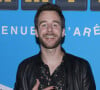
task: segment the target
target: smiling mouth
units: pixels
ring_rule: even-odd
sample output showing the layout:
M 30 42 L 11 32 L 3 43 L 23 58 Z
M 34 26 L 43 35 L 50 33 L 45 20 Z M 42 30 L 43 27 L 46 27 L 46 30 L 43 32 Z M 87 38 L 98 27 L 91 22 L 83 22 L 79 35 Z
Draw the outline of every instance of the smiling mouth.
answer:
M 53 39 L 57 36 L 53 34 L 47 34 L 43 36 L 46 38 L 49 39 Z
M 47 38 L 52 39 L 56 37 L 53 35 L 46 35 L 45 38 Z

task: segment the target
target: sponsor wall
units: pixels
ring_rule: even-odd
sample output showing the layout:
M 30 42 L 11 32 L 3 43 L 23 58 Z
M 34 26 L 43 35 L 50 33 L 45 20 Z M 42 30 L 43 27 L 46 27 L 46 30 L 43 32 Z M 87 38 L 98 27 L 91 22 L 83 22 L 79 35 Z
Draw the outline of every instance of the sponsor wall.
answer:
M 100 88 L 99 82 L 100 80 L 99 75 L 100 77 L 100 70 L 99 72 L 100 64 L 100 54 L 99 56 L 100 50 L 100 4 L 100 0 L 96 1 L 98 0 L 0 0 L 0 89 L 7 90 L 7 87 L 13 88 L 14 86 L 16 75 L 17 69 L 20 62 L 26 58 L 36 54 L 39 52 L 39 48 L 35 41 L 34 22 L 34 16 L 38 7 L 42 4 L 47 2 L 54 3 L 58 4 L 62 9 L 66 20 L 66 36 L 65 41 L 62 46 L 66 51 L 67 52 L 83 58 L 87 60 L 90 64 L 93 72 L 97 88 L 97 90 L 99 90 Z

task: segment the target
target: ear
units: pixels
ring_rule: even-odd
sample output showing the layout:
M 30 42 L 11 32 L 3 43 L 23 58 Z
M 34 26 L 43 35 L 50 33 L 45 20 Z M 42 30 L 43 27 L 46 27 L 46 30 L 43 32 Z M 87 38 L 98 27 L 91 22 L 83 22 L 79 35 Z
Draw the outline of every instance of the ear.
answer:
M 63 28 L 62 33 L 62 37 L 66 36 L 65 35 L 65 28 Z
M 36 28 L 35 30 L 35 34 L 38 39 L 38 32 Z

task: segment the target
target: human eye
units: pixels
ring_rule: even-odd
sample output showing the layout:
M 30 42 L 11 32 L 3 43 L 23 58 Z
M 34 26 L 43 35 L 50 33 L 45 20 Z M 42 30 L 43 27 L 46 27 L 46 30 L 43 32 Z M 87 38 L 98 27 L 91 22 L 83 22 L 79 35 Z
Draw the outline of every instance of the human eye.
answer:
M 47 24 L 46 23 L 43 23 L 39 26 L 43 28 L 47 27 Z
M 53 28 L 57 28 L 59 26 L 58 23 L 53 23 Z

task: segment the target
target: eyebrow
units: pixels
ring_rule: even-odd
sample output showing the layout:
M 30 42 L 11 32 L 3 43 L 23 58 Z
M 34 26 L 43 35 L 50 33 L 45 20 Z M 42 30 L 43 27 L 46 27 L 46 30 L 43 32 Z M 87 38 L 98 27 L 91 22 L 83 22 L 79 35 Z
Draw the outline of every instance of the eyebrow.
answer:
M 53 20 L 53 22 L 60 24 L 61 24 L 61 22 L 56 20 Z M 40 24 L 48 22 L 45 20 L 43 22 L 42 20 L 39 24 L 40 26 Z
M 43 22 L 42 20 L 39 24 L 39 25 L 43 23 L 44 23 L 48 22 L 44 20 Z
M 52 21 L 59 24 L 61 24 L 61 22 L 56 20 Z

